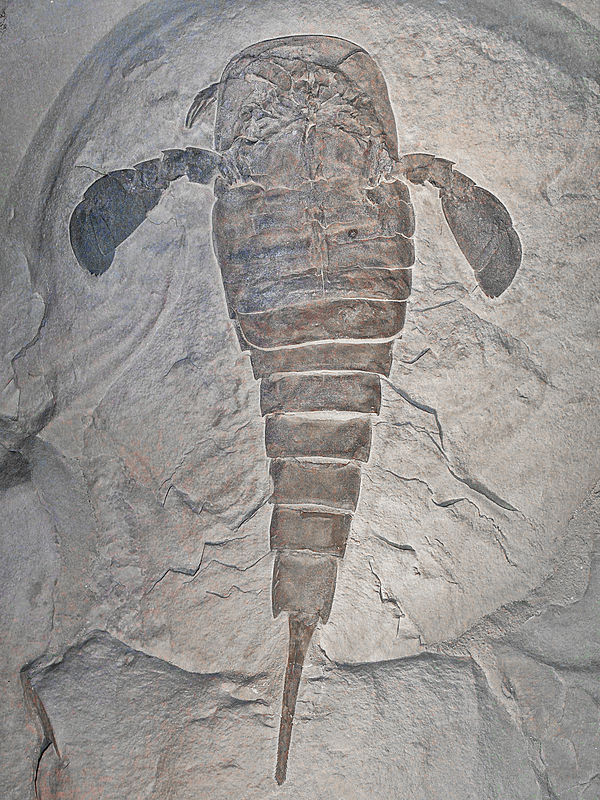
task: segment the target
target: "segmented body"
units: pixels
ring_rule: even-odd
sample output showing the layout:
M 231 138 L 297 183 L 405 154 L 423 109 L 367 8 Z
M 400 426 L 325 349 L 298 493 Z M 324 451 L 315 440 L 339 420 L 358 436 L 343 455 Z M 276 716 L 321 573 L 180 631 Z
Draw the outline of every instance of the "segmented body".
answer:
M 372 416 L 380 411 L 380 374 L 389 374 L 392 341 L 402 329 L 412 279 L 414 218 L 406 184 L 391 178 L 392 162 L 397 159 L 395 127 L 385 85 L 375 64 L 361 48 L 341 40 L 319 37 L 297 37 L 258 44 L 238 56 L 227 67 L 220 83 L 215 146 L 225 159 L 225 176 L 216 180 L 213 216 L 213 239 L 231 315 L 237 324 L 242 345 L 249 349 L 255 376 L 261 379 L 261 410 L 265 418 L 265 438 L 274 487 L 270 539 L 275 555 L 272 593 L 273 613 L 289 612 L 292 640 L 304 630 L 306 645 L 318 620 L 327 621 L 332 605 L 339 559 L 343 556 L 360 488 L 360 464 L 370 457 Z M 284 775 L 290 733 L 285 728 L 285 710 L 291 716 L 297 687 L 288 675 L 280 747 L 280 780 Z
M 473 269 L 478 285 L 488 297 L 498 297 L 510 284 L 521 262 L 521 245 L 506 207 L 493 195 L 453 168 L 452 162 L 422 152 L 399 157 L 395 122 L 383 74 L 363 48 L 345 40 L 323 36 L 296 36 L 256 43 L 231 60 L 219 81 L 198 93 L 185 119 L 188 126 L 217 98 L 214 152 L 195 148 L 165 151 L 162 157 L 107 174 L 89 187 L 70 218 L 70 237 L 76 259 L 95 276 L 109 269 L 117 248 L 144 220 L 170 182 L 185 175 L 195 183 L 214 183 L 213 239 L 228 306 L 242 347 L 249 351 L 255 377 L 261 380 L 261 410 L 265 418 L 265 442 L 273 484 L 270 544 L 275 553 L 272 590 L 273 614 L 289 614 L 290 646 L 284 685 L 276 774 L 279 784 L 285 780 L 294 709 L 305 655 L 317 624 L 329 620 L 339 563 L 343 557 L 360 490 L 361 466 L 370 456 L 373 415 L 379 414 L 381 395 L 380 376 L 390 374 L 393 341 L 403 328 L 414 259 L 414 215 L 404 177 L 413 183 L 428 182 L 439 189 L 443 211 L 456 242 Z
M 362 88 L 375 64 L 360 48 L 340 40 L 320 39 L 308 44 L 303 36 L 301 48 L 296 38 L 256 46 L 238 56 L 224 72 L 216 122 L 217 148 L 227 159 L 227 178 L 216 179 L 213 215 L 213 238 L 231 315 L 237 323 L 243 344 L 250 349 L 255 376 L 261 378 L 261 409 L 266 418 L 265 438 L 274 485 L 271 545 L 277 551 L 273 595 L 273 610 L 318 614 L 325 622 L 331 606 L 336 559 L 343 555 L 351 517 L 358 498 L 361 462 L 369 459 L 372 415 L 380 411 L 379 373 L 389 373 L 391 340 L 402 330 L 414 253 L 411 237 L 415 229 L 407 186 L 397 179 L 389 182 L 394 132 L 385 131 L 372 99 Z M 232 105 L 238 114 L 233 126 L 219 117 L 230 119 Z M 358 69 L 361 83 L 352 77 Z

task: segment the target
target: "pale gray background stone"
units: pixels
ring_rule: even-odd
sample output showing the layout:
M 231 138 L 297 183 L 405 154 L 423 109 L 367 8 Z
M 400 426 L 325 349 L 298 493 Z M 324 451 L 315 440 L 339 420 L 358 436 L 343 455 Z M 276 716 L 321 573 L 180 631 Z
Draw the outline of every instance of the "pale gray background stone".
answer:
M 39 797 L 292 797 L 594 800 L 599 796 L 597 555 L 592 558 L 598 527 L 598 147 L 598 13 L 592 3 L 382 2 L 151 2 L 117 26 L 141 2 L 58 2 L 8 3 L 0 32 L 3 195 L 0 397 L 1 473 L 3 679 L 7 700 L 1 719 L 0 795 L 16 799 Z M 386 75 L 403 151 L 427 151 L 456 161 L 459 168 L 505 201 L 523 242 L 524 264 L 501 301 L 485 301 L 446 226 L 433 189 L 412 190 L 417 216 L 417 262 L 408 318 L 387 385 L 330 621 L 316 636 L 301 689 L 287 785 L 277 790 L 272 777 L 286 639 L 285 619 L 271 620 L 268 479 L 257 386 L 228 321 L 210 238 L 211 189 L 179 182 L 125 245 L 101 280 L 82 272 L 69 249 L 68 216 L 98 171 L 127 167 L 172 146 L 211 146 L 211 116 L 191 132 L 183 128 L 184 114 L 196 90 L 218 78 L 228 59 L 253 41 L 293 33 L 325 33 L 355 40 L 369 51 Z M 36 715 L 24 707 L 18 669 L 41 657 L 31 681 L 47 710 L 63 762 L 50 746 L 38 764 L 43 738 Z

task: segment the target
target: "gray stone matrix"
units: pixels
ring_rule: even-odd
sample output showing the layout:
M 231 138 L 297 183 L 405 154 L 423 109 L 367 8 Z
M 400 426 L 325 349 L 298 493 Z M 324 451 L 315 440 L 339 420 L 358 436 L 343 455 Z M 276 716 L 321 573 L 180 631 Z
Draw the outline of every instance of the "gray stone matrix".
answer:
M 504 4 L 318 0 L 202 3 L 163 0 L 147 3 L 65 2 L 56 9 L 11 2 L 0 17 L 0 55 L 5 55 L 7 98 L 24 97 L 3 109 L 8 137 L 0 153 L 6 176 L 0 257 L 0 533 L 3 712 L 0 716 L 0 795 L 8 800 L 155 798 L 304 798 L 433 800 L 596 800 L 600 795 L 598 482 L 598 33 L 591 3 Z M 158 156 L 167 148 L 212 148 L 211 115 L 185 129 L 185 113 L 198 89 L 218 80 L 228 59 L 256 41 L 299 34 L 324 34 L 355 41 L 373 57 L 386 79 L 402 151 L 441 154 L 506 204 L 523 245 L 522 265 L 502 298 L 485 299 L 449 230 L 432 187 L 410 187 L 416 222 L 412 293 L 402 337 L 395 341 L 373 417 L 370 457 L 348 503 L 354 514 L 328 623 L 317 628 L 305 660 L 286 782 L 279 788 L 273 778 L 287 640 L 286 617 L 271 618 L 271 491 L 262 408 L 274 409 L 293 385 L 268 381 L 261 397 L 257 376 L 271 374 L 267 356 L 242 353 L 230 319 L 211 236 L 212 189 L 185 180 L 172 184 L 100 277 L 81 269 L 70 248 L 68 223 L 88 186 L 101 175 Z M 40 61 L 51 42 L 63 45 L 50 68 L 29 82 L 9 66 L 33 51 L 36 34 Z M 285 492 L 287 474 L 277 472 L 277 492 Z

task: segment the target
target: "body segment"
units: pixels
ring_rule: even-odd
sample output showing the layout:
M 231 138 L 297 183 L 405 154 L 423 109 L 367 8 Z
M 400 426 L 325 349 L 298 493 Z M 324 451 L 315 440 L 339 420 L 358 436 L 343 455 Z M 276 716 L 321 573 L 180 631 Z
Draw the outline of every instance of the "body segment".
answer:
M 372 416 L 380 409 L 380 371 L 387 372 L 389 360 L 377 361 L 403 327 L 414 259 L 414 218 L 407 185 L 390 177 L 397 139 L 384 83 L 373 101 L 373 86 L 382 83 L 378 68 L 363 50 L 350 43 L 323 37 L 294 37 L 251 48 L 232 61 L 222 77 L 216 123 L 219 148 L 232 166 L 229 179 L 218 179 L 213 214 L 213 238 L 231 316 L 254 364 L 261 365 L 261 410 L 265 418 L 265 439 L 273 483 L 270 543 L 275 553 L 272 593 L 273 615 L 287 611 L 290 621 L 290 654 L 285 680 L 276 776 L 279 783 L 285 778 L 293 715 L 303 658 L 318 621 L 327 622 L 333 601 L 338 563 L 343 556 L 360 489 L 360 464 L 370 457 Z M 366 356 L 355 370 L 352 358 L 338 360 L 333 351 L 346 343 Z M 276 350 L 279 359 L 265 368 L 265 354 Z M 324 347 L 334 347 L 330 361 L 319 360 Z M 230 119 L 235 106 L 236 124 L 229 126 L 219 118 Z

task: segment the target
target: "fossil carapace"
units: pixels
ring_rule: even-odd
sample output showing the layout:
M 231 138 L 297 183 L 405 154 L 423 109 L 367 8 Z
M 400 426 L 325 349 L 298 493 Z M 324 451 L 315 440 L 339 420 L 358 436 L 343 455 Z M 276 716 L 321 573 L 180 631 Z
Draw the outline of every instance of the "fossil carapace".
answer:
M 95 275 L 109 268 L 117 246 L 138 227 L 172 180 L 186 175 L 192 182 L 214 182 L 213 239 L 229 311 L 243 348 L 249 351 L 255 377 L 261 380 L 261 409 L 265 419 L 265 438 L 273 485 L 270 543 L 275 553 L 272 587 L 273 615 L 289 614 L 289 656 L 284 684 L 276 772 L 279 784 L 285 780 L 294 711 L 305 654 L 316 626 L 329 620 L 339 561 L 343 555 L 360 488 L 360 463 L 369 460 L 372 418 L 380 409 L 380 376 L 390 373 L 393 341 L 402 330 L 412 279 L 414 218 L 407 182 L 433 184 L 439 191 L 445 217 L 484 294 L 498 297 L 512 281 L 521 259 L 521 244 L 503 203 L 453 168 L 452 162 L 422 153 L 399 156 L 395 121 L 383 74 L 364 48 L 345 40 L 326 36 L 295 36 L 256 43 L 231 59 L 218 82 L 198 93 L 187 115 L 187 127 L 216 99 L 215 151 L 192 148 L 164 151 L 163 156 L 104 176 L 91 185 L 70 218 L 71 245 L 80 264 Z

